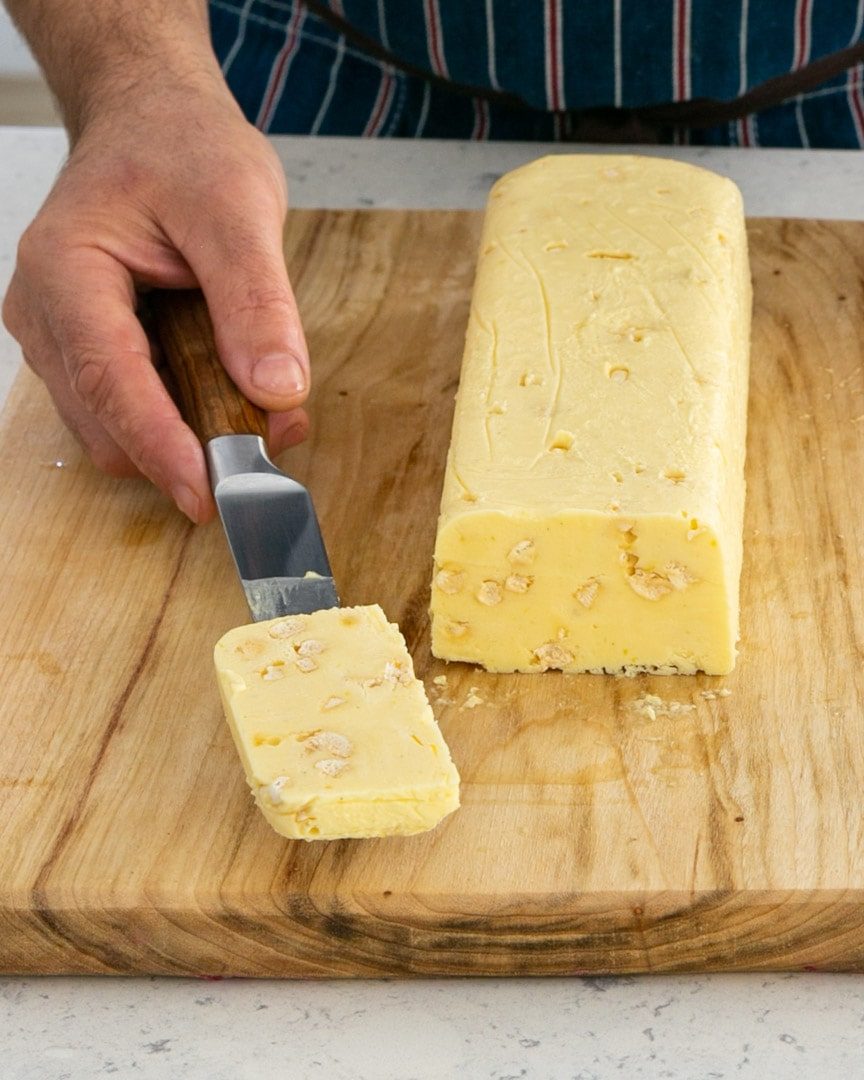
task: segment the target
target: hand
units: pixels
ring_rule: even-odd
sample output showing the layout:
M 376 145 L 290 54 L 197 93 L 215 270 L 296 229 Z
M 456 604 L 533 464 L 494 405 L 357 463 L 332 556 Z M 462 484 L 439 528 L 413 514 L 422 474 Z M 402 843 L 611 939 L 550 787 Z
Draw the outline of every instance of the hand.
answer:
M 180 416 L 155 369 L 147 335 L 136 315 L 136 291 L 149 286 L 203 288 L 210 310 L 221 360 L 238 386 L 254 402 L 269 411 L 270 446 L 274 452 L 304 439 L 308 421 L 300 405 L 309 391 L 309 362 L 302 329 L 283 259 L 282 228 L 288 199 L 281 165 L 265 138 L 247 123 L 227 91 L 158 88 L 136 91 L 134 104 L 103 110 L 84 127 L 54 188 L 19 244 L 17 265 L 3 307 L 4 323 L 21 344 L 26 362 L 44 380 L 65 423 L 75 433 L 99 468 L 114 476 L 145 474 L 195 522 L 208 521 L 215 513 L 202 447 Z

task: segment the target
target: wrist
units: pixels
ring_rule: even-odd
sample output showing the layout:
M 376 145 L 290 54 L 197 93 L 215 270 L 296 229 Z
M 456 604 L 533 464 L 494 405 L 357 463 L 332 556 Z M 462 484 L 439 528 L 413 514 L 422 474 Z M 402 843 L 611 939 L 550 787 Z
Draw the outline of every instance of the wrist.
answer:
M 123 65 L 119 70 L 108 65 L 101 74 L 77 94 L 64 116 L 72 147 L 89 131 L 105 123 L 115 122 L 133 131 L 137 123 L 157 113 L 163 123 L 171 125 L 176 109 L 181 115 L 189 110 L 194 102 L 202 100 L 240 111 L 218 69 L 208 70 L 206 65 L 187 62 L 180 66 L 165 65 L 164 56 L 150 63 Z
M 113 40 L 88 49 L 88 57 L 82 58 L 80 73 L 54 89 L 61 107 L 72 147 L 89 129 L 115 117 L 120 123 L 134 127 L 136 119 L 148 114 L 155 108 L 160 111 L 164 122 L 171 123 L 171 107 L 165 104 L 168 96 L 179 102 L 176 108 L 184 109 L 184 101 L 205 99 L 240 111 L 223 77 L 208 38 L 197 33 L 188 35 L 151 37 L 136 44 L 134 49 L 125 48 L 122 40 Z

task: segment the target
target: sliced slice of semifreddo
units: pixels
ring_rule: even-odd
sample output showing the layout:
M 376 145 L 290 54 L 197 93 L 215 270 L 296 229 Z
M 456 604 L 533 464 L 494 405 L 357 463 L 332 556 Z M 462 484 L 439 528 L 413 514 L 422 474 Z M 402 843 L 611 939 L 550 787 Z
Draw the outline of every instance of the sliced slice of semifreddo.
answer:
M 407 835 L 431 829 L 459 806 L 459 777 L 400 633 L 378 606 L 325 610 L 233 628 L 215 646 L 214 660 L 225 713 L 254 798 L 270 824 L 284 836 L 309 840 Z

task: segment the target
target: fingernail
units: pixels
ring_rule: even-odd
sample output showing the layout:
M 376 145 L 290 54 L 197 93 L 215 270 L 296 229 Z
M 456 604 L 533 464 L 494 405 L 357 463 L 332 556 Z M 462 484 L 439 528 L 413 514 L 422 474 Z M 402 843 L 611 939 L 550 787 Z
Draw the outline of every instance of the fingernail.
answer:
M 192 522 L 197 524 L 200 512 L 200 500 L 193 490 L 184 484 L 179 484 L 172 489 L 172 497 L 178 507 Z
M 293 396 L 303 393 L 306 388 L 306 374 L 295 356 L 288 354 L 266 356 L 257 361 L 252 370 L 251 377 L 253 385 L 262 390 L 284 396 Z

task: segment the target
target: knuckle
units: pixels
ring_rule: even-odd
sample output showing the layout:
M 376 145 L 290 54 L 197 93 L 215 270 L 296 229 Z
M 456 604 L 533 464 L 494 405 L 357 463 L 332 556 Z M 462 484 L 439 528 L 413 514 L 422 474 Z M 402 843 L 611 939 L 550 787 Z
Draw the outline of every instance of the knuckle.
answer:
M 17 286 L 17 278 L 13 277 L 8 290 L 3 299 L 2 308 L 2 323 L 13 337 L 20 341 L 23 331 L 23 313 L 21 309 L 20 292 Z
M 88 411 L 96 414 L 105 421 L 116 421 L 118 409 L 116 381 L 110 365 L 102 355 L 83 349 L 76 349 L 70 355 L 67 363 L 72 389 L 78 398 Z
M 64 233 L 53 226 L 48 215 L 40 213 L 23 233 L 19 241 L 17 251 L 17 263 L 23 272 L 38 271 L 63 251 L 65 240 Z
M 17 262 L 18 266 L 25 269 L 32 264 L 41 249 L 40 228 L 35 220 L 25 230 L 19 240 L 17 248 Z
M 218 221 L 220 230 L 228 240 L 255 244 L 268 231 L 283 224 L 287 207 L 287 189 L 280 168 L 278 177 L 270 165 L 243 161 L 228 163 L 212 178 L 207 198 L 211 208 L 211 221 Z M 243 249 L 236 243 L 237 250 Z
M 223 183 L 231 195 L 241 194 L 246 198 L 269 199 L 278 204 L 283 203 L 286 190 L 284 175 L 277 161 L 275 167 L 269 156 L 261 158 L 237 159 L 226 164 L 223 176 Z
M 41 350 L 22 349 L 22 354 L 24 361 L 31 370 L 42 379 L 50 372 L 51 365 L 51 357 L 46 357 Z
M 78 399 L 90 413 L 97 415 L 104 424 L 113 430 L 122 433 L 128 423 L 128 414 L 135 410 L 131 389 L 134 384 L 130 380 L 132 369 L 139 360 L 151 358 L 139 349 L 134 332 L 110 324 L 94 326 L 76 315 L 67 315 L 61 347 L 63 359 L 71 388 Z
M 268 284 L 258 282 L 236 291 L 228 302 L 225 312 L 226 318 L 230 320 L 245 316 L 271 316 L 278 313 L 286 316 L 293 315 L 294 307 L 290 291 L 287 285 L 275 282 Z

